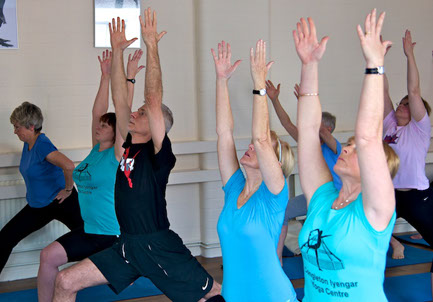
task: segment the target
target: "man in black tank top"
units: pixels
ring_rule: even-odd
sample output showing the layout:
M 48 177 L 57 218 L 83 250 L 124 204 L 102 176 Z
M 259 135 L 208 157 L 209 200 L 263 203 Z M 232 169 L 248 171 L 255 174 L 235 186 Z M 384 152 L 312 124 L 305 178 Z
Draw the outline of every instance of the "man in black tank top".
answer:
M 112 49 L 112 95 L 115 107 L 118 129 L 117 134 L 125 137 L 125 151 L 117 171 L 115 189 L 115 208 L 121 231 L 120 239 L 110 248 L 98 253 L 59 273 L 56 282 L 54 301 L 74 301 L 77 291 L 87 287 L 107 283 L 115 293 L 119 293 L 141 276 L 147 277 L 169 298 L 174 301 L 225 301 L 220 294 L 221 286 L 211 277 L 191 254 L 178 235 L 169 229 L 166 207 L 165 193 L 169 175 L 176 162 L 167 133 L 173 122 L 171 112 L 162 102 L 162 81 L 158 50 L 158 42 L 166 32 L 156 32 L 156 13 L 149 8 L 144 13 L 144 19 L 140 18 L 142 37 L 147 49 L 147 55 L 145 83 L 145 104 L 132 114 L 127 101 L 128 96 L 128 85 L 134 85 L 135 79 L 127 79 L 124 71 L 123 60 L 123 51 L 137 39 L 126 40 L 124 30 L 125 26 L 124 21 L 118 18 L 110 24 L 110 34 Z

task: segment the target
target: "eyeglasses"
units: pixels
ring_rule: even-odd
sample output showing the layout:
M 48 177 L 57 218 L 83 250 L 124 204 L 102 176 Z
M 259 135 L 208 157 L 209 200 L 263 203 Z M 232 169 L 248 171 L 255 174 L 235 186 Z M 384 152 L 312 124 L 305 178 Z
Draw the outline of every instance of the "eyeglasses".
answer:
M 397 107 L 401 105 L 406 107 L 409 106 L 409 103 L 401 103 L 397 102 L 395 103 L 396 107 Z

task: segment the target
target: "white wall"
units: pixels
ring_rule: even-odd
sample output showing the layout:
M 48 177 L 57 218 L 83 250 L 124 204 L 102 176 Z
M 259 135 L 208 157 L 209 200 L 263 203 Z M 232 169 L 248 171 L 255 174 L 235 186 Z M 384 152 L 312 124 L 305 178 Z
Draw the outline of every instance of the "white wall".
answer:
M 165 103 L 171 107 L 175 116 L 175 123 L 170 136 L 174 142 L 212 141 L 216 138 L 214 110 L 215 78 L 210 49 L 223 39 L 232 44 L 233 59 L 243 59 L 242 63 L 230 81 L 231 98 L 235 123 L 235 135 L 245 143 L 250 135 L 252 100 L 248 57 L 250 47 L 254 46 L 258 38 L 267 40 L 269 57 L 276 62 L 268 75 L 273 81 L 282 83 L 281 101 L 295 122 L 296 103 L 291 89 L 299 79 L 300 65 L 293 46 L 291 31 L 301 16 L 312 16 L 316 22 L 319 36 L 329 35 L 331 39 L 320 67 L 320 92 L 323 109 L 334 113 L 338 117 L 336 132 L 353 131 L 364 65 L 355 29 L 372 7 L 388 11 L 383 32 L 385 38 L 393 41 L 394 45 L 386 60 L 386 67 L 391 87 L 391 95 L 396 102 L 405 94 L 406 64 L 401 45 L 401 38 L 406 28 L 411 29 L 417 45 L 415 51 L 421 77 L 421 86 L 425 100 L 433 100 L 432 78 L 433 20 L 433 6 L 431 0 L 385 0 L 381 1 L 313 0 L 294 1 L 282 0 L 155 0 L 142 2 L 142 8 L 151 6 L 157 10 L 159 30 L 168 30 L 167 34 L 160 43 L 160 52 L 163 74 Z M 13 109 L 26 99 L 42 108 L 45 118 L 43 130 L 60 150 L 90 147 L 90 111 L 98 87 L 100 74 L 97 56 L 103 50 L 93 48 L 93 1 L 40 0 L 36 1 L 17 0 L 19 50 L 0 50 L 0 87 L 1 95 L 0 110 L 1 134 L 0 153 L 20 152 L 22 144 L 12 132 L 9 116 Z M 173 228 L 198 253 L 210 256 L 218 254 L 217 220 L 222 204 L 222 192 L 217 178 L 204 182 L 171 185 L 167 193 L 169 217 Z M 179 156 L 175 170 L 216 170 L 215 152 L 191 152 Z M 137 78 L 134 109 L 143 102 L 143 71 Z M 280 134 L 286 134 L 271 108 L 271 126 Z M 0 174 L 17 174 L 16 168 L 2 168 Z M 48 236 L 48 232 L 42 232 L 38 236 Z M 0 228 L 8 221 L 0 221 Z

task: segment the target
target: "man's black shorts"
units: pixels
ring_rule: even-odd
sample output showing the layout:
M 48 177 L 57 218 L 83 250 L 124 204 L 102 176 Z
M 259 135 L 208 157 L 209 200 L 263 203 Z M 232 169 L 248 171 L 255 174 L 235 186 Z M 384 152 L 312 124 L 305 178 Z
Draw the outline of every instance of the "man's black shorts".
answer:
M 197 301 L 204 297 L 211 289 L 213 285 L 213 279 L 200 264 L 191 254 L 189 250 L 185 247 L 181 239 L 177 234 L 170 230 L 164 230 L 149 234 L 135 235 L 122 234 L 119 239 L 113 246 L 90 257 L 90 259 L 97 267 L 108 281 L 113 291 L 118 294 L 124 289 L 141 276 L 149 278 L 167 297 L 173 301 Z

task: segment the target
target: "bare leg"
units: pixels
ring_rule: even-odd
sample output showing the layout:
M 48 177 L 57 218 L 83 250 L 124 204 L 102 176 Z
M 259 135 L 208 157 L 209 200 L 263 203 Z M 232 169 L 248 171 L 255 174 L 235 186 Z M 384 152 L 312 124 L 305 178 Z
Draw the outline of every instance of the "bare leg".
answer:
M 77 292 L 82 289 L 93 286 L 104 284 L 108 284 L 107 280 L 93 263 L 87 258 L 79 263 L 66 269 L 61 271 L 57 276 L 55 283 L 54 302 L 71 302 L 75 301 Z
M 392 257 L 394 259 L 404 259 L 404 246 L 396 239 L 392 236 L 390 242 L 391 247 L 393 248 L 393 252 Z
M 221 285 L 217 282 L 214 280 L 212 288 L 203 298 L 199 300 L 199 302 L 203 302 L 210 298 L 214 296 L 222 294 L 221 293 Z
M 40 256 L 40 264 L 39 268 L 37 281 L 38 293 L 38 302 L 51 302 L 53 298 L 56 277 L 59 272 L 58 267 L 68 262 L 66 251 L 60 243 L 55 241 L 49 245 L 42 250 Z
M 277 254 L 279 258 L 281 266 L 283 266 L 282 255 L 284 247 L 284 243 L 287 235 L 288 229 L 288 225 L 283 225 L 281 231 L 277 248 Z

